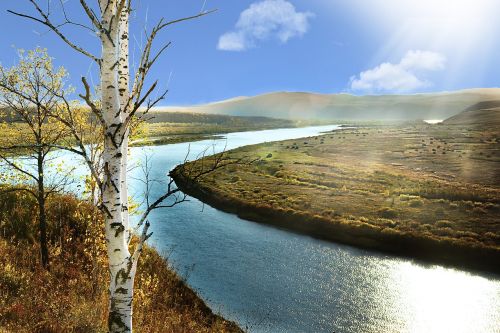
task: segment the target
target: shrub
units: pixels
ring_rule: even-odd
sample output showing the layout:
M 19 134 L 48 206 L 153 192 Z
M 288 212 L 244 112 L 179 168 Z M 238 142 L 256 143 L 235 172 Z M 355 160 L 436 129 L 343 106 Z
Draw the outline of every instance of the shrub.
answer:
M 422 207 L 424 204 L 423 200 L 419 199 L 413 199 L 409 202 L 409 206 L 412 207 Z
M 394 221 L 390 219 L 384 218 L 378 218 L 377 220 L 377 224 L 379 224 L 379 225 L 391 228 L 393 228 L 397 226 L 397 222 Z
M 232 176 L 230 180 L 230 183 L 235 183 L 241 180 L 241 179 L 240 177 L 235 175 L 236 176 Z
M 333 209 L 330 209 L 323 211 L 323 215 L 326 216 L 334 216 L 335 214 L 335 210 Z
M 285 172 L 280 170 L 281 171 L 276 171 L 274 174 L 275 177 L 280 178 L 286 178 L 286 174 Z
M 413 199 L 417 199 L 420 197 L 418 196 L 404 194 L 400 194 L 399 198 L 401 202 L 402 201 L 409 201 Z
M 448 227 L 444 228 L 441 228 L 433 230 L 432 232 L 437 235 L 442 236 L 455 236 L 455 232 L 452 228 Z
M 445 210 L 441 207 L 438 207 L 435 211 L 435 215 L 438 216 L 443 216 L 445 214 Z
M 453 227 L 453 223 L 447 220 L 440 220 L 436 222 L 436 226 L 438 227 L 445 228 L 449 228 Z
M 394 218 L 398 216 L 398 215 L 397 211 L 393 209 L 388 207 L 385 207 L 378 210 L 378 215 L 384 218 Z
M 472 213 L 475 214 L 485 214 L 487 213 L 486 209 L 485 209 L 481 207 L 475 207 L 472 209 Z

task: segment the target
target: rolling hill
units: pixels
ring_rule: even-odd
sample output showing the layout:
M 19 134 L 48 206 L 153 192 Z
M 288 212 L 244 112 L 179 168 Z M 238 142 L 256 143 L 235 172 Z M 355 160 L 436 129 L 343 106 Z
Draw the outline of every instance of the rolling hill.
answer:
M 468 107 L 479 102 L 493 100 L 500 100 L 500 88 L 485 88 L 483 89 L 472 89 L 453 92 L 407 95 L 380 95 L 358 96 L 346 94 L 322 94 L 298 92 L 276 92 L 250 97 L 240 97 L 204 105 L 181 107 L 165 107 L 157 108 L 155 112 L 189 112 L 219 114 L 235 116 L 261 116 L 290 119 L 355 120 L 404 120 L 427 119 L 446 119 L 458 113 Z
M 494 126 L 500 126 L 500 100 L 492 100 L 490 101 L 485 101 L 477 103 L 467 108 L 463 111 L 458 114 L 453 116 L 449 118 L 444 121 L 445 124 L 456 125 L 471 125 Z

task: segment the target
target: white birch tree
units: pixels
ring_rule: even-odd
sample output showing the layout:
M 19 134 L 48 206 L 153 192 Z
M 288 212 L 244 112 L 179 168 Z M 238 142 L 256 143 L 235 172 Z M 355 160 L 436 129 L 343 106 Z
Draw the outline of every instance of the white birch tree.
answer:
M 170 21 L 160 20 L 149 33 L 132 82 L 130 72 L 129 49 L 129 15 L 132 9 L 130 0 L 98 0 L 97 4 L 91 5 L 85 0 L 78 1 L 91 23 L 91 27 L 70 21 L 63 7 L 64 23 L 52 22 L 50 0 L 43 6 L 38 0 L 28 0 L 36 11 L 35 15 L 10 11 L 13 14 L 39 22 L 54 32 L 73 49 L 94 61 L 99 66 L 101 100 L 98 105 L 91 100 L 91 89 L 86 79 L 82 78 L 86 93 L 81 95 L 102 125 L 104 139 L 102 157 L 102 173 L 97 169 L 96 164 L 91 161 L 84 146 L 80 144 L 77 153 L 83 156 L 100 191 L 99 206 L 105 217 L 105 228 L 110 277 L 109 294 L 110 294 L 108 328 L 110 332 L 132 332 L 132 310 L 134 279 L 140 254 L 144 243 L 149 237 L 147 215 L 154 209 L 161 207 L 164 200 L 178 194 L 179 190 L 169 183 L 165 193 L 147 208 L 145 214 L 141 217 L 139 227 L 143 227 L 140 238 L 133 250 L 129 249 L 131 234 L 128 211 L 129 207 L 127 185 L 127 157 L 129 133 L 134 118 L 141 107 L 141 113 L 146 112 L 164 98 L 166 92 L 155 99 L 149 99 L 158 84 L 155 82 L 145 90 L 146 77 L 157 59 L 170 44 L 161 47 L 153 54 L 153 43 L 158 33 L 173 24 L 205 15 L 209 13 L 205 11 L 193 16 Z M 98 38 L 101 48 L 101 55 L 97 56 L 70 39 L 61 29 L 66 25 L 75 25 L 94 31 Z M 77 141 L 79 134 L 70 116 L 61 119 L 71 130 Z M 182 196 L 174 199 L 172 205 L 185 200 Z

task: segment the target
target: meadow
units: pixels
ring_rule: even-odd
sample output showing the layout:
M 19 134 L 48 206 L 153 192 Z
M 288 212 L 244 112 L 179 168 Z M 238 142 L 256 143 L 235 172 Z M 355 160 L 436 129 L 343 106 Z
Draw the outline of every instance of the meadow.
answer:
M 500 256 L 500 157 L 498 129 L 494 125 L 478 128 L 461 125 L 430 125 L 415 122 L 396 125 L 377 125 L 349 127 L 319 136 L 250 146 L 227 152 L 227 159 L 257 160 L 252 163 L 231 164 L 195 181 L 188 178 L 191 170 L 211 163 L 192 163 L 177 168 L 173 173 L 177 183 L 185 191 L 221 209 L 236 213 L 244 218 L 272 224 L 326 239 L 451 264 L 489 270 L 498 270 L 497 262 Z

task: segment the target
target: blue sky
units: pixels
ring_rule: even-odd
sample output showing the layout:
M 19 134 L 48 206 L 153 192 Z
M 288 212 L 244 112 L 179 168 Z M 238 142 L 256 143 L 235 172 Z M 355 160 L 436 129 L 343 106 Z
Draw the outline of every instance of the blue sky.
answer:
M 217 8 L 217 12 L 197 20 L 177 25 L 160 36 L 158 46 L 167 41 L 173 41 L 173 46 L 159 61 L 151 74 L 151 78 L 159 79 L 161 87 L 170 89 L 165 105 L 182 105 L 204 103 L 243 95 L 248 96 L 273 91 L 305 91 L 325 93 L 347 92 L 357 94 L 416 93 L 478 87 L 498 87 L 500 78 L 500 21 L 494 15 L 500 7 L 496 0 L 268 0 L 247 1 L 243 0 L 135 0 L 132 28 L 133 48 L 136 54 L 141 42 L 141 32 L 145 23 L 148 28 L 162 16 L 171 19 L 199 12 L 203 8 L 210 9 Z M 7 13 L 6 9 L 34 13 L 27 0 L 5 0 L 0 3 L 0 19 L 4 28 L 0 38 L 0 60 L 4 66 L 12 65 L 16 59 L 16 48 L 32 49 L 37 46 L 47 47 L 57 65 L 63 65 L 70 71 L 72 84 L 81 89 L 80 78 L 83 74 L 96 79 L 95 68 L 88 59 L 77 54 L 40 25 Z M 96 53 L 99 52 L 97 40 L 87 31 L 69 28 L 68 33 L 73 39 Z M 77 0 L 66 0 L 67 12 L 73 21 L 86 22 Z M 60 18 L 59 0 L 51 0 L 54 19 Z

